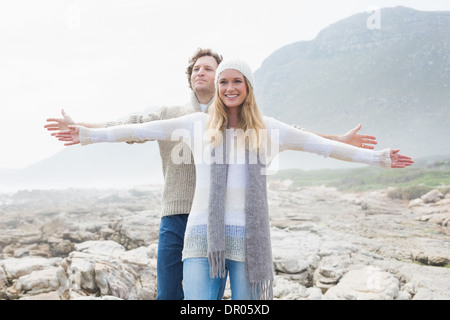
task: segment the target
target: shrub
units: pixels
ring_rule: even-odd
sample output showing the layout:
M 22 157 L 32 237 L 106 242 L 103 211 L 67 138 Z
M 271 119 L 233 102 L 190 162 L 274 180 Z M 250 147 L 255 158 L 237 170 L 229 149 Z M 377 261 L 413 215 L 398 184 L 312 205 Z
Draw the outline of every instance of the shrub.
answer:
M 398 188 L 388 191 L 388 195 L 391 199 L 395 199 L 412 200 L 420 197 L 428 192 L 432 189 L 431 187 L 423 186 L 418 185 L 420 186 L 413 186 L 402 188 Z

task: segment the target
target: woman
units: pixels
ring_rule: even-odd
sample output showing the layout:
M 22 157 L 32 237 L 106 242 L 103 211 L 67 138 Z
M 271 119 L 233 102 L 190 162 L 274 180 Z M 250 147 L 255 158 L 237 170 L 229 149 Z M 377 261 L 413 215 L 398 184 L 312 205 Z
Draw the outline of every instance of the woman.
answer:
M 389 168 L 402 168 L 413 163 L 412 159 L 398 154 L 399 150 L 389 150 L 375 151 L 358 148 L 319 137 L 260 114 L 253 92 L 254 82 L 252 71 L 246 63 L 240 60 L 226 60 L 221 63 L 216 73 L 216 93 L 210 114 L 196 113 L 174 119 L 150 122 L 140 125 L 114 127 L 106 129 L 90 129 L 74 126 L 58 135 L 61 141 L 69 141 L 68 145 L 80 142 L 84 145 L 97 142 L 111 142 L 157 140 L 182 139 L 192 151 L 196 167 L 196 183 L 194 200 L 187 224 L 183 254 L 184 267 L 184 290 L 186 299 L 221 299 L 229 273 L 232 299 L 271 299 L 273 278 L 270 232 L 265 178 L 264 171 L 276 154 L 285 150 L 300 150 L 344 160 Z M 172 161 L 180 161 L 180 154 L 172 154 Z M 179 144 L 181 150 L 186 144 Z

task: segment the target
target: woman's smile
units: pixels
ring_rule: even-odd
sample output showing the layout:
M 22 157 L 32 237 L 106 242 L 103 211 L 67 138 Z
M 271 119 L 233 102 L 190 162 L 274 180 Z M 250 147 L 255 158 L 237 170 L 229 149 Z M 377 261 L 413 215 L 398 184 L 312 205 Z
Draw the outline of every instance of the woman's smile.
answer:
M 230 108 L 237 107 L 241 107 L 244 102 L 247 95 L 247 89 L 244 77 L 240 71 L 229 69 L 222 72 L 220 76 L 218 81 L 219 91 L 219 96 L 226 107 Z

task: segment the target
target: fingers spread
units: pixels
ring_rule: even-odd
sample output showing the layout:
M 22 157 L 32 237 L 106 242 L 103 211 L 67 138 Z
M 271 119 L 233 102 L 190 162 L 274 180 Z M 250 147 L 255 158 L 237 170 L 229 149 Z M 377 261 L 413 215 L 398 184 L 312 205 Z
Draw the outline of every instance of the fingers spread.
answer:
M 375 136 L 363 135 L 363 139 L 372 140 L 376 140 L 376 137 Z
M 392 161 L 391 167 L 394 168 L 404 168 L 408 166 L 411 166 L 414 162 L 412 159 L 412 158 L 406 156 L 394 154 L 394 157 Z

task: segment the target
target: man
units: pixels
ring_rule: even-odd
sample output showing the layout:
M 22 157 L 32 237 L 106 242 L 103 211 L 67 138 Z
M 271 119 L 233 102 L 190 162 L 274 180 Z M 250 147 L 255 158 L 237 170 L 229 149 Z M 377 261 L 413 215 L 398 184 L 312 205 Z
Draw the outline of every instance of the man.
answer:
M 174 147 L 181 143 L 177 141 L 158 141 L 164 177 L 165 181 L 162 199 L 162 215 L 159 234 L 157 268 L 157 299 L 164 300 L 183 300 L 184 296 L 182 285 L 183 275 L 182 252 L 184 240 L 184 236 L 188 215 L 191 208 L 195 187 L 195 171 L 194 160 L 189 163 L 176 164 L 171 161 L 171 152 Z M 132 116 L 126 122 L 86 123 L 76 123 L 62 110 L 63 118 L 51 118 L 46 120 L 51 123 L 44 126 L 50 131 L 67 130 L 68 125 L 76 124 L 92 128 L 97 128 L 125 124 L 134 124 L 157 120 L 169 119 L 196 112 L 206 112 L 213 99 L 215 90 L 215 72 L 222 60 L 221 56 L 209 49 L 199 49 L 189 61 L 189 65 L 186 72 L 189 84 L 192 90 L 190 102 L 183 106 L 165 107 L 147 116 Z M 361 147 L 373 149 L 369 144 L 376 144 L 375 138 L 371 136 L 361 135 L 357 133 L 361 127 L 360 125 L 343 135 L 320 135 L 324 137 Z

